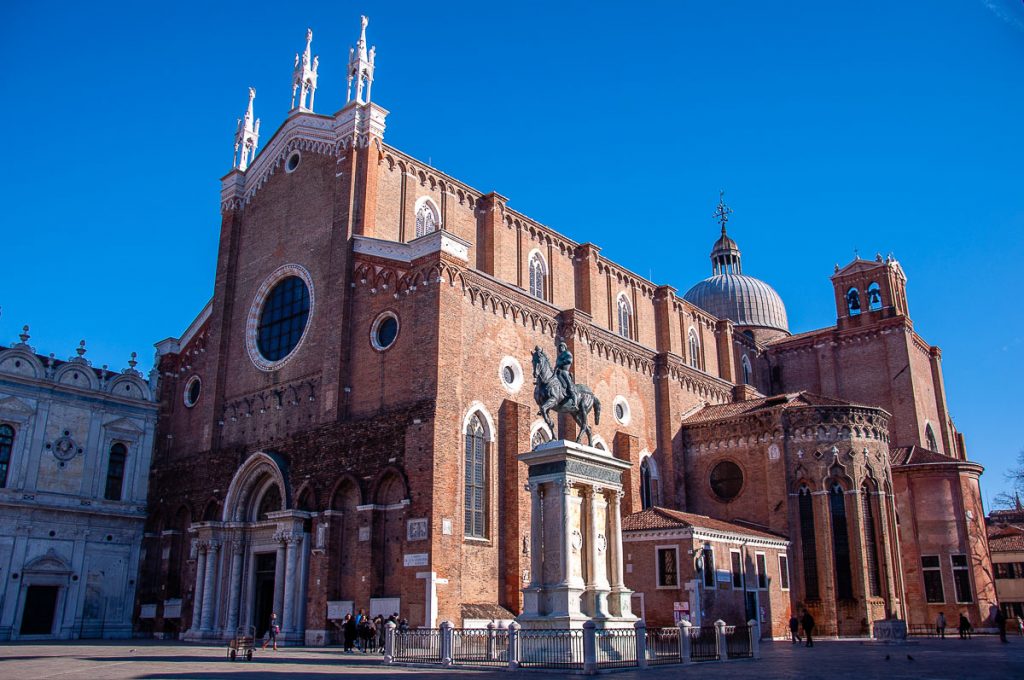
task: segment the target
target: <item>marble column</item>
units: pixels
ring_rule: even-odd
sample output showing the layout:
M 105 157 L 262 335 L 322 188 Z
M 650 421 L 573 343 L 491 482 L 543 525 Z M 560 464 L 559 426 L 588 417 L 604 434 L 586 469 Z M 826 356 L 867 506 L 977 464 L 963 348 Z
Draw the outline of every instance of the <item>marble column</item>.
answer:
M 214 601 L 215 595 L 214 591 L 215 587 L 215 580 L 217 568 L 217 558 L 220 546 L 217 541 L 210 541 L 205 567 L 205 573 L 203 593 L 203 599 L 201 618 L 201 631 L 208 631 L 212 630 L 214 612 L 215 606 Z
M 564 544 L 560 558 L 560 566 L 562 577 L 562 583 L 567 586 L 572 584 L 572 563 L 573 543 L 571 514 L 573 483 L 568 480 L 561 481 L 562 499 L 561 518 L 562 526 L 562 536 Z
M 621 500 L 624 496 L 624 491 L 614 489 L 611 493 L 611 533 L 610 552 L 611 586 L 613 590 L 621 590 L 625 588 L 624 579 L 623 556 L 621 521 Z
M 532 481 L 528 486 L 531 493 L 531 534 L 530 538 L 531 560 L 530 588 L 539 587 L 543 582 L 543 572 L 542 537 L 543 533 L 542 510 L 543 498 L 540 484 Z
M 274 540 L 278 542 L 275 560 L 275 573 L 274 600 L 273 611 L 277 614 L 279 622 L 283 623 L 283 610 L 285 579 L 285 557 L 284 532 L 279 532 L 274 535 Z
M 199 544 L 197 548 L 196 575 L 196 583 L 193 595 L 193 614 L 191 628 L 193 630 L 199 630 L 201 625 L 201 617 L 203 608 L 203 604 L 205 577 L 205 568 L 207 557 L 205 545 Z
M 606 540 L 603 529 L 599 521 L 604 503 L 602 487 L 596 486 L 591 486 L 588 494 L 589 506 L 587 514 L 587 525 L 586 530 L 587 538 L 589 566 L 586 585 L 591 594 L 591 615 L 596 618 L 606 618 L 608 614 L 607 607 L 607 601 L 608 583 L 604 561 L 606 546 L 601 544 Z
M 295 583 L 297 578 L 296 559 L 296 545 L 299 537 L 289 532 L 284 540 L 286 544 L 286 553 L 284 583 L 283 623 L 282 628 L 284 633 L 291 633 L 294 629 L 294 617 Z
M 228 618 L 228 632 L 233 633 L 239 627 L 239 617 L 241 594 L 241 584 L 244 544 L 240 539 L 231 542 L 232 559 L 231 563 Z

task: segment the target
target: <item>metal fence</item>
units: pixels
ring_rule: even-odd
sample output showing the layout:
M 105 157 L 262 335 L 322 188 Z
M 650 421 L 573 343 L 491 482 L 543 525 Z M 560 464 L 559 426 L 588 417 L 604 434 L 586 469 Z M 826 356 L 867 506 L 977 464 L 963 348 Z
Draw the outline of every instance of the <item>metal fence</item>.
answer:
M 680 632 L 678 627 L 670 627 L 668 628 L 658 628 L 646 629 L 647 664 L 654 665 L 681 663 L 680 648 Z
M 403 662 L 441 663 L 441 629 L 413 629 L 404 631 L 394 630 L 393 653 L 394 661 Z
M 636 640 L 637 636 L 635 628 L 627 629 L 607 629 L 595 631 L 595 640 L 596 662 L 598 668 L 620 668 L 637 666 L 637 647 Z
M 719 652 L 717 632 L 715 626 L 702 626 L 690 628 L 690 656 L 691 660 L 696 662 L 703 661 L 714 661 L 719 660 Z
M 584 657 L 582 630 L 520 630 L 519 635 L 519 667 L 582 669 Z
M 726 640 L 727 658 L 731 659 L 740 658 L 751 658 L 753 653 L 751 636 L 753 632 L 749 625 L 735 625 L 737 626 L 727 627 L 726 634 Z
M 509 662 L 509 631 L 503 628 L 494 627 L 485 629 L 466 629 L 455 628 L 452 632 L 452 648 L 451 657 L 453 665 L 497 666 L 507 666 Z

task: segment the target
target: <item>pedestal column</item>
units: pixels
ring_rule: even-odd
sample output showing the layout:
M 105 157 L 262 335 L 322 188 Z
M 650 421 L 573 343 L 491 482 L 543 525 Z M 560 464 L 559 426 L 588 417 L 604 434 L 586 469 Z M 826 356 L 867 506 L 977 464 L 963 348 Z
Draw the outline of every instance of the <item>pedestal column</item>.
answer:
M 611 572 L 610 576 L 612 591 L 624 590 L 624 578 L 622 536 L 621 525 L 621 500 L 625 493 L 620 490 L 612 490 L 611 495 L 611 519 L 610 566 Z
M 284 542 L 285 532 L 279 532 L 274 535 L 274 539 L 278 542 L 275 559 L 275 572 L 274 601 L 273 610 L 277 615 L 279 620 L 283 625 L 283 609 L 285 586 L 285 578 L 286 554 Z
M 572 567 L 571 562 L 573 549 L 572 540 L 572 531 L 571 512 L 573 483 L 569 480 L 561 480 L 561 487 L 563 495 L 562 500 L 561 517 L 563 548 L 560 558 L 560 565 L 562 576 L 562 583 L 567 586 L 572 583 L 571 571 Z
M 543 560 L 542 550 L 543 543 L 542 539 L 543 525 L 539 520 L 542 516 L 542 508 L 543 498 L 540 483 L 533 482 L 528 485 L 531 495 L 531 533 L 530 538 L 531 560 L 530 567 L 531 571 L 530 588 L 539 587 L 542 582 Z
M 294 628 L 293 622 L 294 612 L 294 595 L 296 575 L 296 567 L 295 562 L 297 537 L 290 533 L 285 538 L 286 550 L 284 582 L 283 623 L 283 632 L 288 633 L 292 632 Z
M 232 559 L 231 563 L 228 618 L 228 632 L 233 633 L 238 628 L 241 593 L 241 586 L 242 564 L 244 549 L 244 543 L 240 540 L 231 541 Z
M 191 629 L 198 631 L 201 626 L 201 618 L 203 607 L 204 588 L 205 578 L 205 568 L 207 556 L 205 545 L 199 544 L 197 548 L 196 577 L 196 582 L 193 599 L 193 613 Z
M 217 568 L 217 558 L 220 546 L 217 541 L 210 541 L 205 566 L 205 573 L 202 602 L 201 623 L 201 630 L 205 632 L 212 630 L 214 610 L 214 594 L 215 580 Z

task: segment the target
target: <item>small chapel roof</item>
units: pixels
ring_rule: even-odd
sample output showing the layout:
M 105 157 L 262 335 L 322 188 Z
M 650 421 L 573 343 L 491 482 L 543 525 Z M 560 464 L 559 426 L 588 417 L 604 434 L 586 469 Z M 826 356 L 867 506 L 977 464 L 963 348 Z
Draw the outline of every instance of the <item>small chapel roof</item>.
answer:
M 643 531 L 686 528 L 692 528 L 726 532 L 777 540 L 789 540 L 785 537 L 765 531 L 754 529 L 747 526 L 702 515 L 655 506 L 626 516 L 622 521 L 622 531 Z
M 988 536 L 989 548 L 991 552 L 1017 552 L 1024 551 L 1024 528 L 1012 525 L 1002 525 L 1000 526 L 989 527 Z
M 891 449 L 890 454 L 891 465 L 901 465 L 943 463 L 957 462 L 955 459 L 940 453 L 915 445 L 907 447 L 895 447 Z
M 717 420 L 745 415 L 777 407 L 804 406 L 854 406 L 851 402 L 806 392 L 797 392 L 714 405 L 709 405 L 683 419 L 684 424 L 698 424 Z

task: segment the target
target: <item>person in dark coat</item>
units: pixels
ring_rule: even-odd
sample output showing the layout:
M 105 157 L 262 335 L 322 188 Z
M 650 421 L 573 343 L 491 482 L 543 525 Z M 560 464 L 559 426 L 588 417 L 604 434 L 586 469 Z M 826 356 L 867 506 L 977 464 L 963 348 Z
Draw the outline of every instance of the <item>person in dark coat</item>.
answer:
M 791 632 L 791 640 L 792 644 L 797 644 L 802 641 L 799 632 L 800 622 L 795 612 L 793 612 L 789 621 L 789 628 Z
M 998 629 L 998 631 L 1001 642 L 1006 643 L 1008 642 L 1006 635 L 1006 625 L 1007 617 L 1002 608 L 997 609 L 994 617 L 994 621 Z
M 813 647 L 813 642 L 812 633 L 815 623 L 814 619 L 809 611 L 805 609 L 801 618 L 801 622 L 806 640 L 805 647 Z
M 966 616 L 960 612 L 958 628 L 960 639 L 969 639 L 970 635 L 971 625 Z
M 356 620 L 351 614 L 347 614 L 342 624 L 344 643 L 344 651 L 351 653 L 356 640 L 357 631 Z

